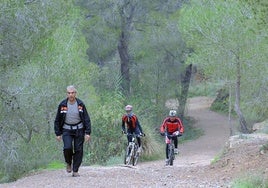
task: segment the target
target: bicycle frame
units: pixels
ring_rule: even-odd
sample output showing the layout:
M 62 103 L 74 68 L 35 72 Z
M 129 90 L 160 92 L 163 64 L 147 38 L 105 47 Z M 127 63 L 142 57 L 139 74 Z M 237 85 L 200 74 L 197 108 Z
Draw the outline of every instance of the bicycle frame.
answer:
M 175 134 L 169 135 L 168 134 L 166 131 L 165 136 L 165 141 L 167 145 L 168 159 L 167 164 L 171 166 L 173 165 L 173 162 L 175 158 L 174 148 L 175 150 L 174 140 L 171 138 L 176 137 L 178 137 L 179 133 L 180 132 L 175 132 Z
M 137 135 L 133 134 L 128 133 L 127 136 L 131 136 L 132 137 L 131 139 L 131 143 L 130 141 L 126 149 L 124 160 L 124 164 L 128 165 L 132 164 L 134 167 L 137 163 L 139 158 L 139 153 L 137 152 L 138 148 L 138 144 L 137 141 L 136 136 Z

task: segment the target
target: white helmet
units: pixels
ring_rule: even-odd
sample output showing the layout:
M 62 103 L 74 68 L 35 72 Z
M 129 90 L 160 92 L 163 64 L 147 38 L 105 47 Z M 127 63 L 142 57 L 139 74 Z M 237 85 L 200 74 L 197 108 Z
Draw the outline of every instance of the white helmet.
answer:
M 132 111 L 132 107 L 133 108 L 131 105 L 127 105 L 126 107 L 125 105 L 125 110 L 128 111 Z
M 175 117 L 177 112 L 175 111 L 177 110 L 170 110 L 169 115 L 169 116 L 174 117 Z

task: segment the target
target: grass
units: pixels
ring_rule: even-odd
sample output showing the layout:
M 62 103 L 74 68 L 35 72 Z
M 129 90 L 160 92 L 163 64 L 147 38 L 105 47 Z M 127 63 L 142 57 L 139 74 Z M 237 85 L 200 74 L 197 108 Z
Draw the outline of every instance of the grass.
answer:
M 215 156 L 213 160 L 212 159 L 211 164 L 214 164 L 218 162 L 228 151 L 228 147 L 224 147 L 219 154 Z
M 54 161 L 50 163 L 49 163 L 46 169 L 50 170 L 54 170 L 61 169 L 65 167 L 65 164 L 59 161 Z
M 192 83 L 189 89 L 189 94 L 188 92 L 189 99 L 190 97 L 203 96 L 208 96 L 212 97 L 216 96 L 217 90 L 221 88 L 222 87 L 222 83 L 216 84 L 218 83 L 208 82 L 201 82 L 203 83 L 194 84 Z
M 204 130 L 201 129 L 197 127 L 193 126 L 195 122 L 194 119 L 190 118 L 191 117 L 186 117 L 184 120 L 184 132 L 185 132 L 182 137 L 179 138 L 179 142 L 182 143 L 190 140 L 194 140 L 199 138 L 200 136 L 204 135 Z
M 124 164 L 123 163 L 124 154 L 121 155 L 123 156 L 116 156 L 109 158 L 110 159 L 106 162 L 106 166 L 111 166 L 120 164 Z
M 260 151 L 264 151 L 264 152 L 268 151 L 268 143 L 267 143 L 263 145 L 262 145 L 260 149 Z
M 247 176 L 239 178 L 234 181 L 231 186 L 233 188 L 268 188 L 268 180 L 266 179 L 261 175 L 254 175 L 248 174 Z

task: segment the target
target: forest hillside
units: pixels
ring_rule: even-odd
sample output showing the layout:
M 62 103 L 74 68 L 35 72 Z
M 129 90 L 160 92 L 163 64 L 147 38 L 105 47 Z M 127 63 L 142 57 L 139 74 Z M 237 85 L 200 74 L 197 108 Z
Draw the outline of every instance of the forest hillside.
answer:
M 0 5 L 0 167 L 0 182 L 9 182 L 14 181 L 31 172 L 48 167 L 52 164 L 64 165 L 62 155 L 62 144 L 55 144 L 54 122 L 58 105 L 66 96 L 66 87 L 73 84 L 78 90 L 77 97 L 84 102 L 90 115 L 92 124 L 91 145 L 86 145 L 84 153 L 84 166 L 98 165 L 105 166 L 119 163 L 125 146 L 125 137 L 117 135 L 121 133 L 121 119 L 125 106 L 130 103 L 133 107 L 133 112 L 137 114 L 146 134 L 144 141 L 144 162 L 162 158 L 162 138 L 159 134 L 159 127 L 171 109 L 176 110 L 186 127 L 186 132 L 180 141 L 185 142 L 202 137 L 202 132 L 188 115 L 188 99 L 198 96 L 204 96 L 216 99 L 212 109 L 236 121 L 232 126 L 228 125 L 231 136 L 254 133 L 253 125 L 268 119 L 268 94 L 267 67 L 268 55 L 267 19 L 268 5 L 267 0 L 171 0 L 167 1 L 159 0 L 48 0 L 44 1 L 32 0 L 1 0 Z M 167 101 L 172 101 L 172 106 L 167 105 Z M 111 143 L 107 149 L 107 143 Z

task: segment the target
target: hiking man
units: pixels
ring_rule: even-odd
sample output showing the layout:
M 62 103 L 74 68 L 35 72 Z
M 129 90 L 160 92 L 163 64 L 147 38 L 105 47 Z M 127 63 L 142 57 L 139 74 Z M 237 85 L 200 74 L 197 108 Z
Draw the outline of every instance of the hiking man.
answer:
M 78 171 L 80 166 L 82 162 L 83 154 L 83 145 L 84 141 L 88 142 L 90 140 L 91 128 L 91 122 L 88 113 L 84 104 L 80 99 L 76 98 L 77 91 L 75 87 L 71 85 L 67 87 L 67 98 L 65 99 L 59 104 L 56 117 L 54 123 L 54 130 L 56 135 L 56 139 L 59 141 L 63 140 L 63 152 L 66 164 L 66 170 L 69 174 L 73 171 L 72 177 L 78 177 L 79 175 Z

